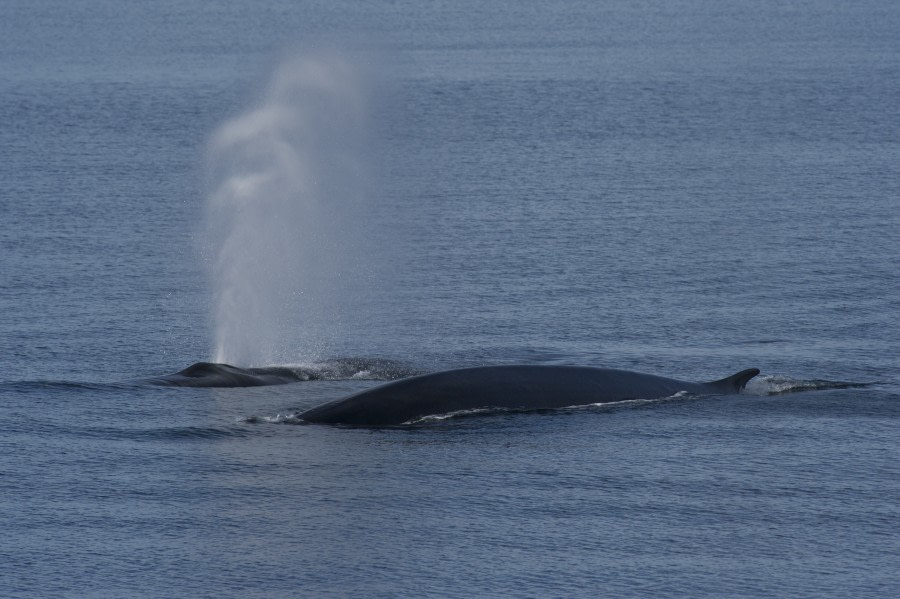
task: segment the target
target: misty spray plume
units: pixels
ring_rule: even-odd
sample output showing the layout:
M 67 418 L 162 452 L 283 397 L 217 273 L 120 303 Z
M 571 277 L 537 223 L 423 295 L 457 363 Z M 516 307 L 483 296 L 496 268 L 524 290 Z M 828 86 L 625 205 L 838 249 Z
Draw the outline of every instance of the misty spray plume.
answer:
M 213 289 L 214 313 L 214 361 L 246 366 L 293 362 L 320 357 L 341 334 L 342 315 L 359 260 L 354 241 L 358 236 L 364 184 L 363 153 L 365 102 L 363 79 L 345 59 L 336 55 L 291 57 L 275 70 L 258 106 L 223 124 L 214 134 L 208 148 L 209 186 L 206 247 Z

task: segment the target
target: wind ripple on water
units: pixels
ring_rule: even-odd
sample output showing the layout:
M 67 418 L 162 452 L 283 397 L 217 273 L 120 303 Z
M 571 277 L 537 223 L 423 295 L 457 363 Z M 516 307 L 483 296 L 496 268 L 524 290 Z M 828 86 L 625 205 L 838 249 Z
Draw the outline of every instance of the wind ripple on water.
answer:
M 128 429 L 112 427 L 81 427 L 69 429 L 70 434 L 83 438 L 94 438 L 108 440 L 123 440 L 145 442 L 192 440 L 209 440 L 247 437 L 249 433 L 245 427 L 239 426 L 175 426 L 173 427 L 158 427 L 143 429 Z

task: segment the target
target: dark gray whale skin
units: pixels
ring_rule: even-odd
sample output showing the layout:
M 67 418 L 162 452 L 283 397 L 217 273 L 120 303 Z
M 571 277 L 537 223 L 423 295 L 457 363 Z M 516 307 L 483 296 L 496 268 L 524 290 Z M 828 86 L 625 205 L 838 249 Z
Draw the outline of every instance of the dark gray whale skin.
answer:
M 308 423 L 339 424 L 365 426 L 391 426 L 412 422 L 423 417 L 483 408 L 499 408 L 515 410 L 551 409 L 636 399 L 654 399 L 668 397 L 680 392 L 702 395 L 736 394 L 760 371 L 754 367 L 717 381 L 697 383 L 622 370 L 577 366 L 555 366 L 509 365 L 458 369 L 411 377 L 387 383 L 311 409 L 297 416 Z
M 147 379 L 143 382 L 156 385 L 184 387 L 243 387 L 285 384 L 310 379 L 295 369 L 282 367 L 241 368 L 225 364 L 205 362 L 198 362 L 176 373 Z
M 240 387 L 276 385 L 305 381 L 325 379 L 343 380 L 364 372 L 375 378 L 391 380 L 420 373 L 402 363 L 389 359 L 365 357 L 335 357 L 311 366 L 282 366 L 248 367 L 244 368 L 222 363 L 198 362 L 176 373 L 138 380 L 137 382 L 154 385 L 180 387 Z

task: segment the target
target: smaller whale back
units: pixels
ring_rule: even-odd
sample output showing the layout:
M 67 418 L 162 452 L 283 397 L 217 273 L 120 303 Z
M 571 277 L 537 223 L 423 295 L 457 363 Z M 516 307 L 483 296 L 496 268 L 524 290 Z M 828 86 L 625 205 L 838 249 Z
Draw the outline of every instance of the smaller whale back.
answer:
M 289 368 L 279 367 L 249 368 L 241 368 L 226 364 L 205 362 L 198 362 L 174 374 L 156 377 L 146 380 L 150 384 L 166 386 L 193 387 L 241 387 L 274 385 L 306 380 L 301 374 Z
M 307 365 L 239 367 L 222 363 L 198 362 L 175 373 L 144 379 L 140 382 L 154 385 L 184 387 L 239 387 L 277 385 L 289 383 L 316 380 L 343 380 L 360 377 L 378 380 L 392 380 L 419 374 L 420 372 L 398 361 L 380 358 L 358 357 L 337 357 Z

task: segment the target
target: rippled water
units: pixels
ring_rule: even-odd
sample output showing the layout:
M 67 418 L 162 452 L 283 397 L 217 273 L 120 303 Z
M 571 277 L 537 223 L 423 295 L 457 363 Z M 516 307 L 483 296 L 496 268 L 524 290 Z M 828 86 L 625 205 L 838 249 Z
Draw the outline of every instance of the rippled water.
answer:
M 897 345 L 900 279 L 898 271 L 898 8 L 889 2 L 824 3 L 781 7 L 687 0 L 661 5 L 628 2 L 543 4 L 277 3 L 200 7 L 164 3 L 130 8 L 98 0 L 82 4 L 16 3 L 0 8 L 0 181 L 0 481 L 4 542 L 0 548 L 0 596 L 306 596 L 890 596 L 900 590 Z M 305 299 L 284 311 L 282 337 L 315 328 L 318 344 L 281 342 L 285 362 L 318 376 L 285 386 L 237 389 L 164 388 L 140 382 L 214 357 L 214 297 L 203 239 L 208 139 L 226 122 L 252 110 L 281 55 L 327 47 L 349 47 L 342 56 L 369 75 L 365 202 L 355 217 L 353 282 L 339 298 L 296 278 Z M 305 409 L 377 384 L 394 373 L 366 366 L 384 363 L 405 373 L 484 364 L 577 364 L 624 368 L 690 380 L 716 379 L 751 366 L 764 371 L 741 396 L 669 398 L 537 413 L 492 412 L 438 417 L 414 426 L 374 429 L 305 425 L 295 416 Z M 309 271 L 328 281 L 327 263 L 301 252 L 278 264 L 287 279 Z M 332 221 L 325 226 L 333 252 L 345 249 Z

